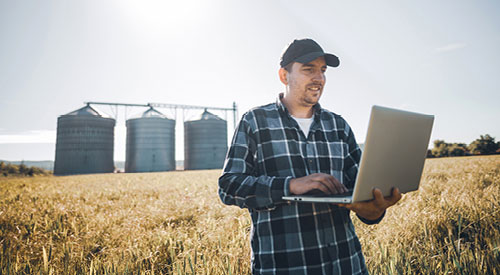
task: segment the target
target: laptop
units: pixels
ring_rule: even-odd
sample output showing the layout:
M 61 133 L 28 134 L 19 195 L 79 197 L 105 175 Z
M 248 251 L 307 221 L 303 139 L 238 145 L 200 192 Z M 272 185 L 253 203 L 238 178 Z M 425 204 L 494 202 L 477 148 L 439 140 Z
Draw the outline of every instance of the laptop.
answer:
M 341 194 L 329 195 L 319 192 L 313 195 L 304 194 L 283 197 L 284 200 L 303 202 L 328 203 L 351 203 L 372 200 L 373 196 L 372 189 L 379 188 L 384 196 L 390 196 L 393 187 L 397 187 L 402 194 L 418 189 L 424 165 L 433 124 L 434 116 L 389 108 L 376 105 L 372 107 L 365 145 L 361 158 L 360 165 L 354 188 L 352 192 Z

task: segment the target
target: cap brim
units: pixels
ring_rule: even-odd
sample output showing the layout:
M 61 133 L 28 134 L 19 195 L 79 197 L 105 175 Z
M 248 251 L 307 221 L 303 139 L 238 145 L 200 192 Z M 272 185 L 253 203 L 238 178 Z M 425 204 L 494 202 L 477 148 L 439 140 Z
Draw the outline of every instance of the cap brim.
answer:
M 324 56 L 326 64 L 329 66 L 334 67 L 338 67 L 340 63 L 339 58 L 335 55 L 322 52 L 312 52 L 297 58 L 294 60 L 295 62 L 304 63 L 302 64 L 308 63 L 318 58 L 319 57 Z

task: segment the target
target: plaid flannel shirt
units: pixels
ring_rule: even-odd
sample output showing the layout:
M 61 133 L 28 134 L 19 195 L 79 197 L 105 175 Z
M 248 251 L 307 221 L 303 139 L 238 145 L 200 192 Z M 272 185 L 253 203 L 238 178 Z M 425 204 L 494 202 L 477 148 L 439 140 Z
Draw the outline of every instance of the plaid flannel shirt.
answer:
M 291 117 L 286 108 L 279 99 L 275 103 L 255 108 L 244 114 L 235 132 L 219 182 L 219 195 L 223 203 L 249 209 L 252 220 L 251 242 L 252 252 L 252 273 L 257 274 L 368 274 L 359 242 L 349 214 L 349 210 L 332 204 L 316 203 L 300 203 L 282 200 L 283 196 L 290 195 L 289 183 L 292 178 L 298 178 L 314 173 L 324 173 L 332 175 L 352 191 L 358 169 L 361 153 L 351 129 L 344 119 L 338 115 L 321 108 L 319 104 L 314 105 L 314 119 L 307 137 L 302 132 L 297 122 Z M 360 218 L 365 224 L 378 223 L 382 217 L 376 221 L 370 221 Z

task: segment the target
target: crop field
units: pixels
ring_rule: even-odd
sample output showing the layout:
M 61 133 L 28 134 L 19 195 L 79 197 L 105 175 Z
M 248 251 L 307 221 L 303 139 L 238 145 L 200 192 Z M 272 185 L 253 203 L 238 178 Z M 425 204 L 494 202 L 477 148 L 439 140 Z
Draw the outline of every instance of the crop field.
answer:
M 160 173 L 84 175 L 59 177 L 51 176 L 16 178 L 0 178 L 0 274 L 250 274 L 249 234 L 251 223 L 247 210 L 223 205 L 217 196 L 217 181 L 221 170 L 200 171 L 180 171 Z M 397 205 L 389 209 L 381 224 L 372 226 L 364 225 L 352 216 L 361 242 L 371 274 L 500 274 L 500 156 L 427 159 L 419 191 L 406 194 Z

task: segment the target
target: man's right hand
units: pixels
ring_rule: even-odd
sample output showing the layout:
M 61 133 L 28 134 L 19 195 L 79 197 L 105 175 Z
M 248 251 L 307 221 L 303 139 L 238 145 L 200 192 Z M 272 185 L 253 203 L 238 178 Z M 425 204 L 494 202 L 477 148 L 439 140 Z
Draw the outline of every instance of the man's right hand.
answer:
M 315 189 L 321 191 L 326 194 L 339 194 L 344 193 L 348 191 L 348 189 L 334 177 L 332 175 L 321 173 L 316 173 L 304 177 L 292 179 L 289 184 L 290 191 L 292 194 L 299 195 L 304 194 Z

